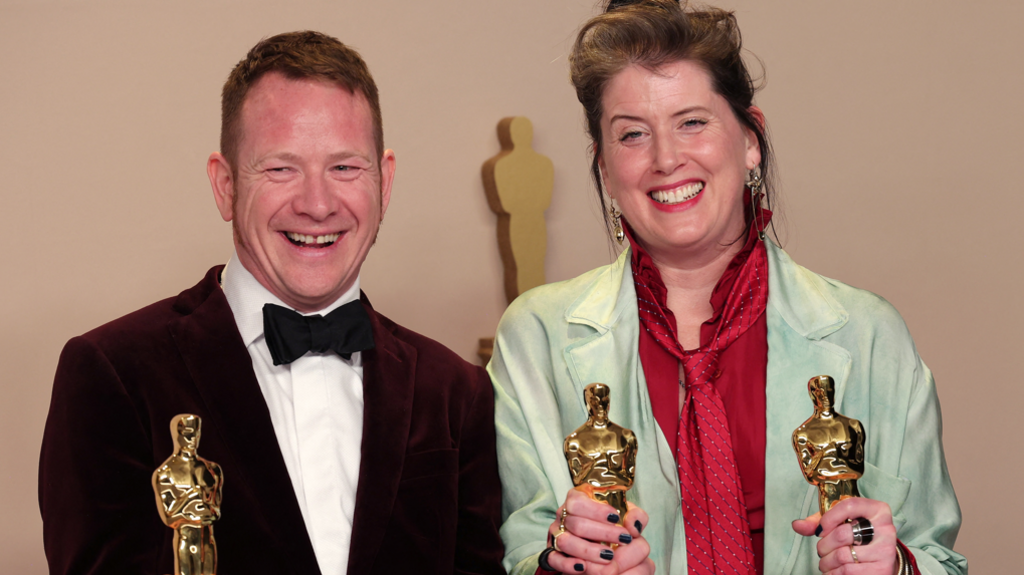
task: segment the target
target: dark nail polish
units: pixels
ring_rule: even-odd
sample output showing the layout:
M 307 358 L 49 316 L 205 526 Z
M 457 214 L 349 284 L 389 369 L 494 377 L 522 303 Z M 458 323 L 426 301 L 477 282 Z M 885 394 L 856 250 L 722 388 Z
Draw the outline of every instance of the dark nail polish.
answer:
M 611 523 L 618 523 L 620 518 L 618 514 L 612 513 L 607 516 L 607 520 Z
M 610 550 L 609 549 L 605 549 L 600 552 L 600 557 L 605 560 L 611 561 L 614 557 L 614 553 Z
M 634 527 L 635 527 L 638 533 L 642 533 L 643 527 L 643 526 L 639 520 L 634 521 Z
M 574 566 L 575 571 L 580 572 L 584 571 L 584 565 L 580 563 L 575 563 Z
M 628 544 L 632 542 L 632 538 L 633 537 L 628 534 L 620 534 L 618 538 L 621 544 Z
M 820 524 L 816 529 L 815 532 L 815 536 L 820 536 L 822 532 L 822 528 Z

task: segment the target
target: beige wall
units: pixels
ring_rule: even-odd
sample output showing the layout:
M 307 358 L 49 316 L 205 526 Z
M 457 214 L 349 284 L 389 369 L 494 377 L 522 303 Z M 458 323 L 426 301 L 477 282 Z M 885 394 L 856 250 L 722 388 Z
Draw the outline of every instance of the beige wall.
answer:
M 361 50 L 381 87 L 387 145 L 398 152 L 398 174 L 386 226 L 364 269 L 363 284 L 379 310 L 473 358 L 477 338 L 491 334 L 504 306 L 499 256 L 479 174 L 481 162 L 499 150 L 494 124 L 505 115 L 526 115 L 535 122 L 535 147 L 556 165 L 555 195 L 549 213 L 549 280 L 565 279 L 611 259 L 590 191 L 580 113 L 566 78 L 565 55 L 574 30 L 595 9 L 592 0 L 283 1 L 183 0 L 177 2 L 0 0 L 0 267 L 3 271 L 0 415 L 0 572 L 33 575 L 45 572 L 35 494 L 38 449 L 56 357 L 67 338 L 191 285 L 212 265 L 226 261 L 231 252 L 229 227 L 216 214 L 204 172 L 205 158 L 217 147 L 219 87 L 230 68 L 260 36 L 309 27 L 336 35 Z M 737 10 L 748 47 L 766 62 L 770 82 L 758 101 L 769 119 L 783 175 L 784 245 L 798 261 L 823 274 L 878 292 L 900 308 L 937 380 L 944 411 L 947 457 L 966 517 L 957 548 L 969 556 L 975 573 L 1012 572 L 1022 504 L 989 475 L 1024 475 L 1020 457 L 995 458 L 997 450 L 1021 451 L 1008 437 L 1022 428 L 1008 421 L 1024 396 L 1009 360 L 1021 344 L 1022 192 L 1024 53 L 1024 9 L 1020 2 L 732 0 L 723 3 Z

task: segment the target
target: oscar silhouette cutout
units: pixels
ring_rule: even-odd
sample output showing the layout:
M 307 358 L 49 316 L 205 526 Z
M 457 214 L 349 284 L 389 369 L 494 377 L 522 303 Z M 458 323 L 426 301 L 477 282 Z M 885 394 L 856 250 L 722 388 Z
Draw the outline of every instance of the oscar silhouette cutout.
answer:
M 532 149 L 533 129 L 530 120 L 524 117 L 507 117 L 498 123 L 498 133 L 502 151 L 484 163 L 482 172 L 485 190 L 490 208 L 498 215 L 498 242 L 504 268 L 506 298 L 509 303 L 524 291 L 545 283 L 544 264 L 546 249 L 546 225 L 543 212 L 550 206 L 554 180 L 554 170 L 552 161 Z

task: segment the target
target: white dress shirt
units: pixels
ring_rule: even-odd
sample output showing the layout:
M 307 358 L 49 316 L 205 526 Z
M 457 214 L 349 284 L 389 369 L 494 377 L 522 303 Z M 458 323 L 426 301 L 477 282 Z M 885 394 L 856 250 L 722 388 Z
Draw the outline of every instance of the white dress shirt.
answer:
M 345 575 L 347 568 L 359 468 L 363 413 L 362 365 L 360 352 L 353 353 L 350 360 L 345 360 L 332 351 L 324 353 L 309 352 L 290 364 L 275 366 L 264 336 L 262 308 L 267 302 L 290 308 L 257 281 L 234 254 L 223 272 L 222 286 L 242 338 L 251 357 L 254 371 L 269 410 L 271 419 L 316 556 L 321 572 L 325 575 Z M 323 315 L 359 297 L 359 281 L 358 276 L 353 286 L 335 302 L 317 313 Z

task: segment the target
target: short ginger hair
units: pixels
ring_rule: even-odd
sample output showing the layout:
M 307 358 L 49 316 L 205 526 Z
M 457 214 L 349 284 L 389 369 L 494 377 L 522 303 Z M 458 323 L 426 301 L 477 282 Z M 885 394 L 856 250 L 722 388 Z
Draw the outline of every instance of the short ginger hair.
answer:
M 237 161 L 238 144 L 241 138 L 241 112 L 246 97 L 250 89 L 265 75 L 272 72 L 278 72 L 291 79 L 315 79 L 335 84 L 354 94 L 359 93 L 365 97 L 371 110 L 374 140 L 378 162 L 384 153 L 382 118 L 377 87 L 365 63 L 358 52 L 333 37 L 314 31 L 299 31 L 280 34 L 260 40 L 232 70 L 222 89 L 222 103 L 220 149 L 234 171 Z

